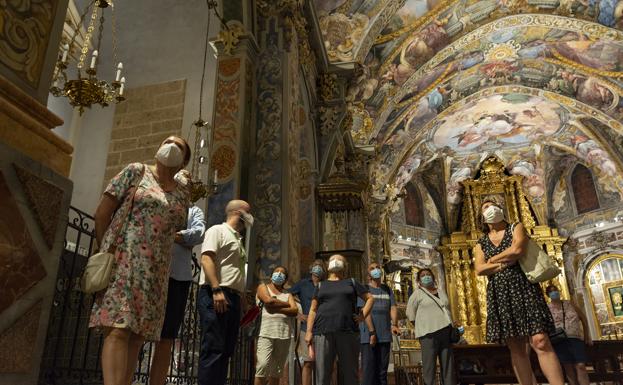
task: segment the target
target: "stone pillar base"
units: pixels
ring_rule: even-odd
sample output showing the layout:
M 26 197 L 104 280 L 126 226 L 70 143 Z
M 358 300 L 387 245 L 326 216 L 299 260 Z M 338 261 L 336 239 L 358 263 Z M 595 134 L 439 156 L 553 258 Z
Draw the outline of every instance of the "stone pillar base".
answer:
M 36 384 L 38 380 L 40 360 L 45 344 L 48 320 L 54 297 L 58 264 L 63 246 L 72 189 L 72 184 L 67 177 L 70 169 L 72 147 L 52 132 L 51 128 L 61 124 L 62 120 L 4 78 L 0 78 L 0 294 L 0 384 Z

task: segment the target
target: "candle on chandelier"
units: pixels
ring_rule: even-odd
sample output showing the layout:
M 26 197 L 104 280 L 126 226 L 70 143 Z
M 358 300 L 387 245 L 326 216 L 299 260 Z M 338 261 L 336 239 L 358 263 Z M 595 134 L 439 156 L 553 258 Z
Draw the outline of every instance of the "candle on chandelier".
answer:
M 121 70 L 123 69 L 123 65 L 122 62 L 119 62 L 117 66 L 116 76 L 115 81 L 119 82 L 121 77 Z
M 119 92 L 119 96 L 122 96 L 124 91 L 125 83 L 125 77 L 122 77 L 120 81 L 121 84 Z
M 98 51 L 96 50 L 94 50 L 92 54 L 91 62 L 90 67 L 92 69 L 94 69 L 96 64 L 96 62 L 98 55 Z
M 213 183 L 216 184 L 218 184 L 218 169 L 215 169 L 214 172 L 214 179 Z
M 69 46 L 68 44 L 64 44 L 62 48 L 62 62 L 66 62 L 67 60 L 68 55 L 69 51 Z

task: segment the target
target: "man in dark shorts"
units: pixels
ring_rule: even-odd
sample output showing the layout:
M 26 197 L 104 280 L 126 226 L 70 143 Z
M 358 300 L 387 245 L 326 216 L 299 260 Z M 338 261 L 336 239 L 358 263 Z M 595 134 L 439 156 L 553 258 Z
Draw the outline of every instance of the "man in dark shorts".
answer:
M 156 345 L 150 372 L 150 384 L 165 384 L 170 361 L 172 347 L 184 318 L 186 303 L 193 278 L 192 269 L 192 251 L 193 247 L 202 243 L 205 232 L 205 225 L 204 214 L 200 208 L 196 206 L 189 207 L 187 229 L 177 233 L 175 237 L 175 243 L 172 249 L 172 256 L 165 318 L 161 334 L 161 339 Z

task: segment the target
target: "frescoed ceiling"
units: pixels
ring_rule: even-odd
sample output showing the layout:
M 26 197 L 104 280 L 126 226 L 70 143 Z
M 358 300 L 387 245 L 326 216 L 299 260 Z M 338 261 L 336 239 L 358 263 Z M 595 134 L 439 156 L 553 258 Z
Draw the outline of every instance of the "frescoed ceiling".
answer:
M 376 147 L 376 155 L 371 168 L 370 180 L 374 195 L 380 198 L 396 197 L 409 181 L 433 168 L 445 187 L 444 211 L 449 216 L 461 199 L 461 180 L 474 177 L 480 161 L 494 153 L 505 162 L 510 173 L 524 176 L 524 187 L 538 216 L 543 219 L 548 208 L 550 162 L 573 159 L 591 168 L 602 190 L 611 192 L 623 200 L 623 151 L 619 148 L 623 138 L 623 0 L 459 0 L 449 1 L 427 0 L 314 0 L 330 62 L 357 62 L 358 70 L 351 80 L 346 99 L 351 118 L 351 135 L 356 145 Z

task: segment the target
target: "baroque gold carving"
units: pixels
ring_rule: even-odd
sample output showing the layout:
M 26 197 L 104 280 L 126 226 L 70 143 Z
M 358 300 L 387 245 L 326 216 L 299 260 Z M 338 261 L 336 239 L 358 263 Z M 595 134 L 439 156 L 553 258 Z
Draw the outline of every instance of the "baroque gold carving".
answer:
M 318 82 L 319 92 L 320 96 L 323 101 L 329 101 L 339 97 L 339 87 L 337 81 L 337 74 L 325 74 L 327 73 L 319 75 Z
M 471 343 L 484 342 L 486 318 L 486 279 L 476 275 L 473 266 L 472 250 L 481 236 L 479 214 L 479 209 L 484 198 L 491 196 L 496 196 L 503 201 L 509 222 L 522 221 L 533 239 L 546 250 L 549 255 L 562 267 L 562 245 L 567 239 L 559 236 L 557 230 L 544 225 L 537 225 L 523 190 L 521 181 L 522 177 L 517 175 L 509 176 L 505 174 L 503 163 L 494 156 L 485 160 L 481 166 L 480 178 L 476 180 L 467 180 L 462 182 L 464 186 L 462 231 L 453 233 L 443 239 L 439 250 L 443 255 L 449 293 L 456 293 L 451 305 L 453 314 L 466 326 L 466 339 Z M 555 279 L 562 289 L 564 299 L 569 295 L 563 268 L 563 274 Z
M 226 55 L 232 55 L 233 51 L 237 46 L 239 42 L 241 37 L 247 35 L 243 25 L 238 21 L 232 21 L 227 24 L 227 28 L 222 28 L 218 35 L 218 39 L 223 43 L 224 47 L 224 51 Z
M 53 26 L 58 0 L 47 1 L 41 0 L 12 0 L 10 1 L 3 1 L 0 7 L 0 62 L 6 66 L 22 79 L 35 88 L 39 86 L 42 69 Z

